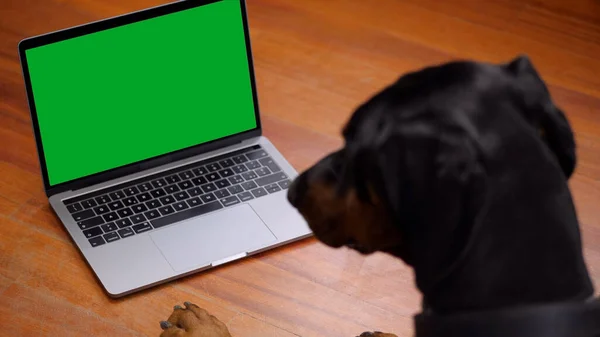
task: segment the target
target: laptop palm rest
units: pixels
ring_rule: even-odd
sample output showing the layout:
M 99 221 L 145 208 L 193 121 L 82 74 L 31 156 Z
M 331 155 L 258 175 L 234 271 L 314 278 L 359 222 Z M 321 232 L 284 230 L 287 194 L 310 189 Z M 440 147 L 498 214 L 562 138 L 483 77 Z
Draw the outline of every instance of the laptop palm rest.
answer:
M 252 251 L 274 242 L 276 238 L 251 207 L 247 203 L 203 216 L 190 219 L 167 228 L 150 233 L 152 239 L 174 270 L 178 272 L 208 265 L 215 261 L 225 259 L 232 256 Z

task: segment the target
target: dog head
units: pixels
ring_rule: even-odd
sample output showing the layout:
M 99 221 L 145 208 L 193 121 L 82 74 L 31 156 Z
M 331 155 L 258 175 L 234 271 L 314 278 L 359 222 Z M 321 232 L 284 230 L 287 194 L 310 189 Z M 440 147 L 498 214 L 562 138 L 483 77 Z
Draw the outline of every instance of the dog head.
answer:
M 505 152 L 505 144 L 519 142 L 531 144 L 541 151 L 546 151 L 551 162 L 568 179 L 575 168 L 575 146 L 571 129 L 564 115 L 552 102 L 546 87 L 527 57 L 519 57 L 506 64 L 492 64 L 472 62 L 454 62 L 427 68 L 404 75 L 357 108 L 343 129 L 344 146 L 319 161 L 296 178 L 288 192 L 288 200 L 305 218 L 317 239 L 332 247 L 347 246 L 365 254 L 380 251 L 390 253 L 412 264 L 424 237 L 433 230 L 439 238 L 437 242 L 449 251 L 463 244 L 483 204 L 489 170 L 502 165 L 511 165 L 510 154 Z

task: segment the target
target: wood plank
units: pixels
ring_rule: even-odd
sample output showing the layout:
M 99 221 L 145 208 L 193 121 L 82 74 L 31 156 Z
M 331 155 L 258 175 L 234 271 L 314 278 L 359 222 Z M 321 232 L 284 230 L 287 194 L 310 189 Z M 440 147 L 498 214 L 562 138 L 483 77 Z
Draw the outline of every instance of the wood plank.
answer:
M 15 211 L 19 209 L 20 205 L 17 203 L 5 197 L 1 196 L 0 197 L 0 216 L 8 216 L 14 213 Z
M 33 173 L 18 167 L 15 164 L 0 160 L 0 196 L 17 203 L 22 204 L 33 197 L 43 198 L 44 194 L 42 180 L 38 169 Z M 26 166 L 30 166 L 29 162 Z
M 11 318 L 2 324 L 2 334 L 9 336 L 82 336 L 86 335 L 105 336 L 143 336 L 142 334 L 124 326 L 115 325 L 113 321 L 107 321 L 87 312 L 51 298 L 42 292 L 34 290 L 16 284 L 9 287 L 0 297 L 0 315 Z
M 0 313 L 10 325 L 0 323 L 4 334 L 17 336 L 38 335 L 78 336 L 82 335 L 157 336 L 160 332 L 158 322 L 168 317 L 174 305 L 190 300 L 204 307 L 227 323 L 234 336 L 354 336 L 365 330 L 390 330 L 401 336 L 412 336 L 412 315 L 419 310 L 421 298 L 415 288 L 412 270 L 402 263 L 382 253 L 364 257 L 346 249 L 329 249 L 312 238 L 117 300 L 108 298 L 48 205 L 43 189 L 16 47 L 22 38 L 166 3 L 162 0 L 0 0 L 0 199 Z M 577 171 L 570 184 L 582 225 L 585 256 L 596 285 L 600 282 L 600 133 L 600 58 L 600 3 L 593 0 L 502 0 L 485 2 L 474 0 L 380 0 L 375 7 L 371 2 L 356 0 L 251 0 L 248 4 L 264 133 L 300 171 L 343 144 L 339 131 L 356 106 L 403 73 L 428 65 L 466 57 L 495 62 L 505 61 L 520 53 L 528 53 L 547 80 L 556 103 L 565 111 L 575 130 L 579 160 Z
M 575 55 L 570 51 L 532 40 L 526 36 L 513 34 L 455 18 L 451 15 L 441 14 L 403 1 L 385 0 L 380 1 L 377 6 L 371 6 L 369 2 L 359 1 L 345 2 L 341 0 L 322 2 L 315 0 L 308 0 L 301 2 L 286 2 L 282 5 L 291 16 L 298 12 L 310 16 L 310 23 L 319 21 L 334 24 L 356 22 L 356 26 L 376 28 L 388 33 L 397 39 L 431 47 L 461 58 L 471 58 L 496 62 L 504 62 L 521 53 L 528 53 L 549 82 L 570 89 L 590 94 L 600 98 L 600 79 L 591 74 L 600 73 L 600 67 L 592 55 L 585 56 Z M 385 48 L 370 48 L 371 53 L 385 53 Z M 297 34 L 306 31 L 315 35 L 314 31 L 296 27 Z M 265 3 L 274 4 L 277 0 L 260 0 L 261 4 Z M 275 16 L 272 21 L 284 19 Z M 446 28 L 452 26 L 452 31 Z
M 377 328 L 392 331 L 404 330 L 412 324 L 411 317 L 403 317 L 380 308 L 360 301 L 336 290 L 299 277 L 293 273 L 284 272 L 274 266 L 254 260 L 245 260 L 238 263 L 234 267 L 219 269 L 200 277 L 191 278 L 186 284 L 196 288 L 206 289 L 211 295 L 235 305 L 245 312 L 249 312 L 266 321 L 303 336 L 350 336 L 373 328 L 372 322 L 377 322 Z
M 210 299 L 206 295 L 194 290 L 186 290 L 176 282 L 158 287 L 153 291 L 142 292 L 126 298 L 117 300 L 110 299 L 100 289 L 99 284 L 72 244 L 68 241 L 56 239 L 28 226 L 4 219 L 0 232 L 3 240 L 0 244 L 0 290 L 11 282 L 18 283 L 12 290 L 0 295 L 0 305 L 14 300 L 13 296 L 22 296 L 23 292 L 35 294 L 30 299 L 43 307 L 48 306 L 58 313 L 72 306 L 73 312 L 67 313 L 74 317 L 86 317 L 91 315 L 127 330 L 140 332 L 144 335 L 159 335 L 158 321 L 167 319 L 174 305 L 189 301 L 197 304 L 217 315 L 225 322 L 232 320 L 230 326 L 242 336 L 253 336 L 253 331 L 262 331 L 271 336 L 287 336 L 289 333 L 270 324 L 239 312 Z M 51 321 L 43 329 L 54 329 Z M 8 305 L 7 308 L 14 308 L 14 305 Z
M 12 281 L 9 279 L 3 276 L 0 276 L 0 297 L 6 289 L 12 284 Z

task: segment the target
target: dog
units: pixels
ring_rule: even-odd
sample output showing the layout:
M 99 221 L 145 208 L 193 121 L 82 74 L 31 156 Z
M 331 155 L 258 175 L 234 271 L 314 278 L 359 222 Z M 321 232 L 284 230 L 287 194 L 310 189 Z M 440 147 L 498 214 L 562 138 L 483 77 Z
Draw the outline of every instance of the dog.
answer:
M 470 61 L 456 61 L 425 68 L 406 74 L 373 96 L 356 109 L 343 129 L 344 146 L 323 158 L 296 178 L 288 189 L 288 200 L 303 216 L 318 240 L 332 248 L 347 247 L 364 254 L 381 252 L 393 255 L 413 268 L 417 287 L 423 296 L 423 312 L 415 316 L 416 336 L 494 336 L 587 337 L 600 336 L 600 302 L 593 299 L 594 288 L 583 256 L 579 225 L 568 182 L 576 167 L 576 146 L 572 129 L 564 113 L 553 101 L 546 85 L 527 56 L 521 55 L 505 63 L 498 64 Z M 185 308 L 177 307 L 169 319 L 161 324 L 163 337 L 231 336 L 223 324 L 195 305 L 186 302 Z M 366 332 L 359 336 L 392 337 L 396 335 L 378 332 Z

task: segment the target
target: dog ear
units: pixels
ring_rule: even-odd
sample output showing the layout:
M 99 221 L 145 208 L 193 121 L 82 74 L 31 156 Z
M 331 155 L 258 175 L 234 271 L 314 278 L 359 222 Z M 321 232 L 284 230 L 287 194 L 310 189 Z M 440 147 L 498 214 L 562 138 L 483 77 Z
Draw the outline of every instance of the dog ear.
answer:
M 543 139 L 557 159 L 567 179 L 571 177 L 576 165 L 576 146 L 572 129 L 565 115 L 552 101 L 548 89 L 531 62 L 527 56 L 519 56 L 504 66 L 506 69 L 516 80 L 520 100 L 524 107 L 525 118 L 538 128 Z
M 377 168 L 375 179 L 379 179 L 378 193 L 384 193 L 394 213 L 395 220 L 406 235 L 407 249 L 411 264 L 418 272 L 419 278 L 417 284 L 421 290 L 429 288 L 451 270 L 453 264 L 461 255 L 468 245 L 477 214 L 481 211 L 485 194 L 485 172 L 478 159 L 477 150 L 466 135 L 453 133 L 445 127 L 437 128 L 430 123 L 421 122 L 416 125 L 405 125 L 388 132 L 388 137 L 374 150 Z

